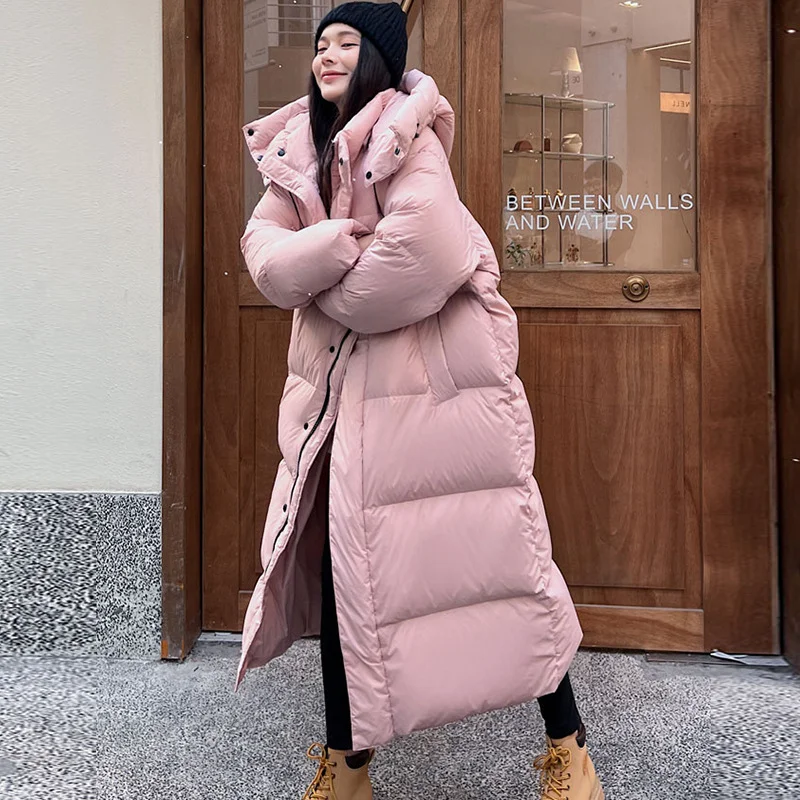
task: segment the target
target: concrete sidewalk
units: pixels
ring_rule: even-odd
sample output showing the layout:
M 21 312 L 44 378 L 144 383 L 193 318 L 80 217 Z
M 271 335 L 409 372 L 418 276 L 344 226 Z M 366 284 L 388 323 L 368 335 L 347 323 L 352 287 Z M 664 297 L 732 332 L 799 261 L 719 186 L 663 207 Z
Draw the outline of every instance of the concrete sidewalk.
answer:
M 150 800 L 299 800 L 315 771 L 304 751 L 313 740 L 324 740 L 322 693 L 317 640 L 303 640 L 267 667 L 250 672 L 236 696 L 232 691 L 238 644 L 199 644 L 185 663 L 46 657 L 0 657 L 0 799 L 5 800 L 95 798 Z M 651 663 L 641 655 L 583 651 L 570 671 L 588 731 L 590 748 L 611 800 L 677 800 L 681 798 L 800 799 L 800 678 L 785 671 L 721 665 Z M 379 750 L 371 770 L 378 800 L 528 800 L 536 796 L 530 761 L 541 746 L 543 730 L 536 703 L 482 715 L 399 739 Z

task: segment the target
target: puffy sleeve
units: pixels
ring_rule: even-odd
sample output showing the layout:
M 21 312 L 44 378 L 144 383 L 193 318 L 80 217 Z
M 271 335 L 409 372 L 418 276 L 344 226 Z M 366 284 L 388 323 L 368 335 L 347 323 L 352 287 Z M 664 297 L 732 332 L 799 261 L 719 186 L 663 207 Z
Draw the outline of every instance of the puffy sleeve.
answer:
M 418 150 L 410 152 L 401 167 L 389 178 L 383 211 L 384 215 L 375 228 L 375 238 L 364 251 L 352 269 L 346 272 L 336 284 L 316 296 L 316 303 L 324 313 L 357 332 L 366 333 L 385 332 L 413 324 L 439 311 L 451 295 L 469 279 L 479 262 L 479 255 L 470 230 L 468 213 L 461 203 L 442 144 L 432 133 L 431 137 Z
M 309 305 L 318 293 L 336 284 L 357 261 L 362 252 L 354 234 L 368 233 L 368 229 L 360 223 L 350 218 L 323 220 L 302 229 L 291 195 L 282 188 L 269 183 L 250 219 L 241 238 L 241 249 L 249 271 L 257 287 L 265 297 L 280 308 L 291 309 Z

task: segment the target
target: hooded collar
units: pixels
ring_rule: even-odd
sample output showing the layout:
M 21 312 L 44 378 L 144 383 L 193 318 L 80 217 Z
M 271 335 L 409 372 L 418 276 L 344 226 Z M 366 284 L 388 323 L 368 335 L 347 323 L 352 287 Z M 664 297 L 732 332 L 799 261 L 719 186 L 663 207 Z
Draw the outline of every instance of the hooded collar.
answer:
M 334 138 L 334 166 L 338 166 L 343 186 L 349 187 L 351 166 L 363 147 L 368 148 L 362 165 L 367 185 L 382 180 L 394 173 L 405 160 L 413 140 L 424 126 L 432 127 L 449 158 L 454 138 L 454 112 L 448 101 L 441 96 L 433 78 L 419 70 L 413 69 L 404 74 L 397 90 L 390 88 L 379 93 L 356 114 Z M 316 154 L 311 133 L 307 94 L 268 115 L 243 126 L 246 142 L 259 170 L 267 180 L 275 180 L 301 195 L 308 194 L 310 188 L 304 184 L 313 180 L 316 167 Z M 303 198 L 313 206 L 313 199 Z

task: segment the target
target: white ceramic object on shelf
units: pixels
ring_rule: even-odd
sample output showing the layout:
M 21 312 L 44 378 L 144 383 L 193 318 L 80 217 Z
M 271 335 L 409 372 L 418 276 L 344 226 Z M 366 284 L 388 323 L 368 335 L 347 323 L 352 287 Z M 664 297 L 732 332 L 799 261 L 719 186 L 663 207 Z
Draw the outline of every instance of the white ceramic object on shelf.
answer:
M 577 154 L 581 153 L 583 145 L 582 138 L 579 133 L 570 133 L 563 136 L 561 146 L 562 152 Z

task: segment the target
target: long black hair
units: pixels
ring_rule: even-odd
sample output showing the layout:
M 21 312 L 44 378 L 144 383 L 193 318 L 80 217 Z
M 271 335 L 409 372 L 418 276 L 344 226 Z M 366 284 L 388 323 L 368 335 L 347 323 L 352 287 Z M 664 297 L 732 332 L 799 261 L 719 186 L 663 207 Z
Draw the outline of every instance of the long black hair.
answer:
M 317 155 L 317 179 L 320 195 L 328 215 L 332 200 L 331 165 L 333 154 L 333 139 L 352 117 L 380 92 L 393 87 L 391 75 L 382 55 L 367 37 L 361 36 L 358 61 L 350 80 L 340 113 L 336 103 L 330 102 L 323 98 L 313 72 L 310 73 L 308 94 L 311 131 Z

